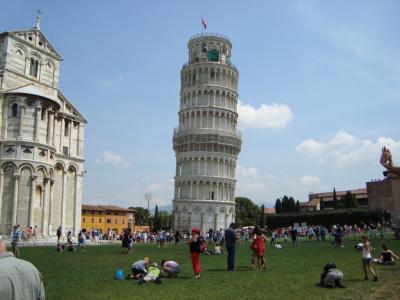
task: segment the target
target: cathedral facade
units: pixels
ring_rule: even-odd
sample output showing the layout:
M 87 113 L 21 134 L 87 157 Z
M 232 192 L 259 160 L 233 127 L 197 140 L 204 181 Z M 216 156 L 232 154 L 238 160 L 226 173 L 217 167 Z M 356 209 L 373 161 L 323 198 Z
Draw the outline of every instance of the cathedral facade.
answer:
M 231 62 L 231 53 L 232 45 L 229 38 L 216 34 L 208 34 L 204 33 L 190 39 L 188 44 L 189 56 L 188 63 L 184 65 L 181 71 L 181 82 L 179 120 L 179 126 L 175 129 L 173 139 L 173 146 L 176 156 L 175 190 L 173 204 L 174 230 L 190 231 L 191 227 L 199 227 L 203 232 L 212 229 L 227 228 L 231 222 L 235 222 L 235 203 L 234 199 L 236 183 L 235 176 L 236 161 L 241 148 L 241 135 L 237 128 L 238 115 L 237 111 L 238 95 L 237 91 L 238 85 L 239 72 Z
M 35 228 L 38 235 L 45 237 L 55 235 L 57 229 L 60 225 L 64 234 L 70 230 L 75 236 L 80 229 L 83 176 L 84 172 L 83 161 L 84 131 L 86 120 L 59 89 L 59 80 L 61 57 L 40 30 L 40 17 L 38 17 L 36 25 L 33 29 L 20 31 L 4 32 L 0 34 L 0 182 L 0 234 L 9 235 L 12 226 L 18 224 L 24 229 L 28 226 Z

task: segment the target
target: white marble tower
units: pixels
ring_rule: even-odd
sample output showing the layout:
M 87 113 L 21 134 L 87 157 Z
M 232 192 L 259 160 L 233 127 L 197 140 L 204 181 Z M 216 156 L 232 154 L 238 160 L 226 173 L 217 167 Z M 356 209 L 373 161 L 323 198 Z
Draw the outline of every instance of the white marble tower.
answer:
M 179 125 L 174 131 L 173 142 L 173 147 L 176 154 L 176 165 L 175 188 L 173 204 L 174 230 L 189 231 L 194 225 L 202 230 L 226 228 L 235 220 L 235 170 L 237 158 L 241 148 L 241 136 L 237 128 L 238 115 L 237 110 L 238 95 L 237 91 L 239 74 L 236 68 L 230 61 L 232 45 L 229 38 L 216 34 L 204 33 L 191 38 L 188 43 L 189 57 L 188 63 L 184 65 L 181 71 L 181 79 Z

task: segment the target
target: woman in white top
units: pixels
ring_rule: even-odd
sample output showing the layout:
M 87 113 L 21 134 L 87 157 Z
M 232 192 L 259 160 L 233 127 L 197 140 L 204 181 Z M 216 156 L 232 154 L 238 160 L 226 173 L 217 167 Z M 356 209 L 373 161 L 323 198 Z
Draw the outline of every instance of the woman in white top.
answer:
M 371 266 L 372 258 L 371 252 L 372 248 L 370 244 L 369 240 L 367 236 L 363 236 L 362 238 L 363 242 L 362 255 L 362 263 L 364 274 L 365 275 L 364 279 L 366 280 L 370 279 L 368 277 L 367 269 L 370 271 L 373 276 L 373 281 L 377 281 L 379 279 L 378 278 L 375 272 Z

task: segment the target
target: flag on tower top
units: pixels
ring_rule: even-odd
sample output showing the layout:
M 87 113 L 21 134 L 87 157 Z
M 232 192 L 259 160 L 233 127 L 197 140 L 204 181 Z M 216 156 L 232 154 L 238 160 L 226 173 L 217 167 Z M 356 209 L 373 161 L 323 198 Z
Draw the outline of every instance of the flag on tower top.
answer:
M 202 27 L 205 31 L 207 27 L 207 25 L 203 18 L 202 19 Z

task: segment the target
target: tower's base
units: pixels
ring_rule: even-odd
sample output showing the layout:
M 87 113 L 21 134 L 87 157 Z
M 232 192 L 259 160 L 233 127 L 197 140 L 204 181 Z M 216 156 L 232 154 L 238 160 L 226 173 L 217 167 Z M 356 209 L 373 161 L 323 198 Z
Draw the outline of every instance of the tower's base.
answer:
M 210 229 L 217 230 L 221 228 L 226 229 L 233 222 L 235 222 L 235 202 L 230 202 L 211 200 L 173 200 L 173 229 L 185 232 L 190 232 L 191 228 L 196 227 L 201 229 L 201 231 L 206 232 Z

